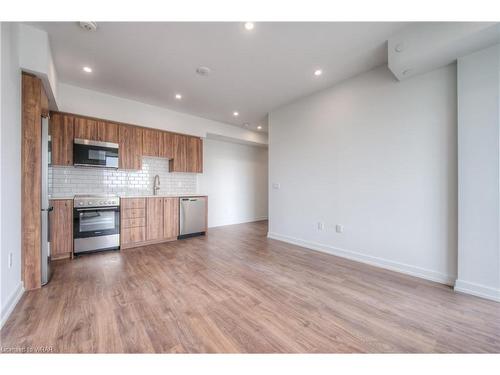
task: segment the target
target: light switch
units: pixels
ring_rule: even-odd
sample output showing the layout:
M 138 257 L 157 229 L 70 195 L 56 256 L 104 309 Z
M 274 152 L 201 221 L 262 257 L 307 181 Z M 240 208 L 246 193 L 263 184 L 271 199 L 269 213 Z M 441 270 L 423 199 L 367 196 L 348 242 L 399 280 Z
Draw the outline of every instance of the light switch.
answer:
M 280 183 L 273 183 L 272 185 L 273 189 L 278 190 L 280 189 Z

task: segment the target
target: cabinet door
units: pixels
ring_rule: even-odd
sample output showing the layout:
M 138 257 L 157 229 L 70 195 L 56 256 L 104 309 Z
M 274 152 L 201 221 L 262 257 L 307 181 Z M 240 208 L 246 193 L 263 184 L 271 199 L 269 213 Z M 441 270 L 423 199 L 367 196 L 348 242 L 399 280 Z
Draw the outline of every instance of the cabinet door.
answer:
M 143 129 L 143 155 L 158 157 L 159 156 L 160 140 L 162 135 L 160 131 L 149 129 Z
M 73 200 L 52 200 L 51 203 L 54 209 L 50 214 L 50 240 L 51 254 L 57 257 L 66 254 L 71 254 L 73 250 Z
M 179 233 L 179 198 L 163 198 L 163 221 L 164 225 L 163 232 L 165 239 L 172 239 L 177 237 Z
M 153 198 L 147 198 L 147 214 L 146 222 L 147 228 L 146 233 L 146 237 L 148 241 L 154 240 L 158 240 L 163 238 L 163 198 L 151 197 Z
M 142 163 L 142 130 L 136 127 L 125 125 L 119 125 L 119 169 L 130 169 L 137 170 L 141 169 Z
M 97 121 L 97 135 L 98 141 L 115 143 L 119 143 L 119 135 L 118 124 L 113 123 L 104 121 Z
M 98 140 L 98 132 L 97 121 L 85 118 L 79 117 L 75 117 L 74 130 L 74 138 L 93 140 Z
M 174 134 L 167 132 L 162 132 L 160 139 L 159 156 L 165 158 L 172 159 L 174 155 L 173 144 Z
M 193 173 L 203 173 L 203 144 L 201 138 L 192 137 L 188 137 L 187 143 L 186 164 L 186 171 Z
M 69 115 L 58 113 L 51 113 L 49 131 L 51 138 L 51 164 L 63 166 L 73 165 L 73 152 L 74 130 L 74 118 Z
M 186 159 L 187 136 L 177 134 L 173 134 L 173 159 L 170 160 L 170 172 L 187 172 Z

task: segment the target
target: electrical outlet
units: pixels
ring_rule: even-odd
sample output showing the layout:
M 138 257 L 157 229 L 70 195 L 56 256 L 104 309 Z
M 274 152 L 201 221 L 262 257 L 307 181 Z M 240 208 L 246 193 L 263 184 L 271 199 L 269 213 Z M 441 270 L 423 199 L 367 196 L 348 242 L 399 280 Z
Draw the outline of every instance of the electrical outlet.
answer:
M 344 229 L 344 226 L 339 224 L 337 224 L 336 227 L 336 232 L 339 233 L 343 233 Z
M 280 183 L 273 183 L 272 185 L 273 189 L 278 190 L 280 189 Z
M 317 229 L 320 231 L 324 230 L 324 223 L 322 222 L 318 222 L 317 225 Z
M 11 251 L 9 254 L 8 263 L 8 267 L 11 268 L 12 268 L 13 262 L 13 254 Z

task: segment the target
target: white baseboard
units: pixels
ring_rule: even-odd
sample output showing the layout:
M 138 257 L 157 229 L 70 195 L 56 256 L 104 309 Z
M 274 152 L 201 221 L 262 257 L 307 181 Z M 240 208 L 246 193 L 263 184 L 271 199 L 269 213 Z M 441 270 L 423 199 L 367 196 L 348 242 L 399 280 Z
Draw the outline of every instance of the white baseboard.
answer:
M 265 220 L 269 220 L 267 216 L 261 216 L 263 217 L 259 217 L 244 219 L 233 222 L 224 223 L 220 224 L 213 225 L 209 225 L 209 228 L 213 228 L 225 226 L 230 225 L 242 224 L 247 223 Z
M 469 294 L 488 299 L 500 302 L 500 289 L 493 288 L 479 284 L 456 279 L 454 290 L 458 292 Z
M 18 286 L 8 299 L 6 305 L 2 308 L 0 318 L 0 329 L 1 329 L 7 320 L 22 296 L 24 292 L 24 288 L 22 282 L 20 282 Z
M 338 248 L 332 246 L 299 239 L 275 233 L 269 232 L 267 237 L 300 246 L 314 250 L 345 258 L 378 267 L 402 273 L 447 285 L 453 285 L 456 278 L 455 276 L 445 274 L 435 271 L 415 266 L 361 253 L 349 250 Z

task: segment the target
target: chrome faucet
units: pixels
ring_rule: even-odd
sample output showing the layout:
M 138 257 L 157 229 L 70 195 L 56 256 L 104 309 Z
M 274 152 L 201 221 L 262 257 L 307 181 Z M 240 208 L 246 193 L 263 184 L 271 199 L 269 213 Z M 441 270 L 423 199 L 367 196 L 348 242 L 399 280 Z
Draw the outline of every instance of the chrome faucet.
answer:
M 157 195 L 158 191 L 160 188 L 160 180 L 159 175 L 156 175 L 154 178 L 154 184 L 153 191 L 153 195 Z

